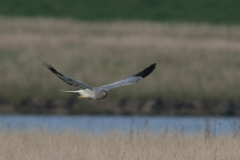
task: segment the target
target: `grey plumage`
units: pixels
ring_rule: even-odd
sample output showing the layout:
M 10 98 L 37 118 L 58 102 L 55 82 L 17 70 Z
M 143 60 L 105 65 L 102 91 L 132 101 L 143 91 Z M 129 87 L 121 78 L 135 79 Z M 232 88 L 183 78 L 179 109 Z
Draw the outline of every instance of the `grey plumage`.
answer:
M 62 74 L 58 72 L 49 64 L 45 62 L 42 62 L 42 65 L 49 69 L 51 71 L 56 75 L 62 80 L 66 83 L 73 86 L 79 87 L 80 89 L 84 89 L 89 88 L 87 89 L 93 90 L 93 88 L 85 83 L 82 82 L 74 79 L 65 75 Z
M 60 78 L 61 80 L 70 85 L 75 86 L 80 88 L 80 90 L 74 91 L 65 91 L 63 92 L 75 93 L 79 94 L 79 98 L 92 99 L 102 99 L 106 98 L 108 90 L 122 86 L 129 85 L 136 83 L 140 81 L 144 78 L 148 76 L 154 70 L 156 66 L 156 63 L 153 64 L 146 68 L 142 71 L 136 74 L 121 80 L 116 82 L 98 87 L 92 87 L 87 84 L 83 82 L 79 81 L 67 76 L 60 73 L 49 64 L 45 62 L 42 62 L 42 65 L 47 68 Z

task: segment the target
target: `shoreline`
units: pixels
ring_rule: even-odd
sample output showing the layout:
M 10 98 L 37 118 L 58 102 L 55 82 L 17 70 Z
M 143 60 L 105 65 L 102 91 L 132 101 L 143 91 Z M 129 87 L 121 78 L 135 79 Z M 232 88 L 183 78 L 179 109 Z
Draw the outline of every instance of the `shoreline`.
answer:
M 76 96 L 72 96 L 66 100 L 55 99 L 49 100 L 42 100 L 35 98 L 29 98 L 20 100 L 18 103 L 13 103 L 5 101 L 0 101 L 0 114 L 48 114 L 65 115 L 69 114 L 72 115 L 78 114 L 89 115 L 147 115 L 152 116 L 156 115 L 177 116 L 190 116 L 188 115 L 197 116 L 240 116 L 240 101 L 230 100 L 197 100 L 175 99 L 164 99 L 160 98 L 150 99 L 130 99 L 126 98 L 118 99 L 110 99 L 110 98 L 99 101 L 87 100 L 79 100 Z

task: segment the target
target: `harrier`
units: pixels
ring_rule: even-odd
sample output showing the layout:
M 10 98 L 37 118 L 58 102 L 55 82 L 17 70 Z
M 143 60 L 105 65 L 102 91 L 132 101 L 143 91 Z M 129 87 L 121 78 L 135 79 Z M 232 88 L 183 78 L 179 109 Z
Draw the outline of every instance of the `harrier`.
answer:
M 153 64 L 146 68 L 140 72 L 136 74 L 121 80 L 116 82 L 98 87 L 92 87 L 87 84 L 83 82 L 79 81 L 67 76 L 60 73 L 49 64 L 45 62 L 42 62 L 42 65 L 49 69 L 51 72 L 58 76 L 61 80 L 70 85 L 81 88 L 79 89 L 81 90 L 71 91 L 64 91 L 62 92 L 77 93 L 79 96 L 79 98 L 89 99 L 93 99 L 97 100 L 106 98 L 107 96 L 107 92 L 108 90 L 122 86 L 129 85 L 136 83 L 140 81 L 144 78 L 148 76 L 154 70 L 156 66 L 156 63 Z

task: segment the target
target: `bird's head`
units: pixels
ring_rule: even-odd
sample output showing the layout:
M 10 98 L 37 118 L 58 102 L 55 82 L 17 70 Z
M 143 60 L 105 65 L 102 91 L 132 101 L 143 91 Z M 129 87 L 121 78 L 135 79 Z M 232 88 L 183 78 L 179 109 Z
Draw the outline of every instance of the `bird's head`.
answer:
M 107 97 L 107 91 L 105 90 L 101 90 L 99 94 L 100 94 L 100 98 L 103 99 Z

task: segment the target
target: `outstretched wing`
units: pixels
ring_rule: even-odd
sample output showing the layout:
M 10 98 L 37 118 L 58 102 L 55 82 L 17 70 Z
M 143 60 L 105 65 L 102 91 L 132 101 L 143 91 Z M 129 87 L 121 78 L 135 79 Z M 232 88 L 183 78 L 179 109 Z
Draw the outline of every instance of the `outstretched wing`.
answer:
M 94 89 L 90 86 L 80 81 L 79 81 L 67 76 L 60 73 L 49 64 L 44 61 L 43 63 L 42 61 L 42 65 L 47 68 L 61 79 L 61 80 L 70 85 L 78 87 L 81 89 L 85 89 L 87 88 L 92 90 Z
M 153 64 L 146 68 L 142 71 L 132 76 L 126 78 L 122 80 L 109 84 L 99 87 L 101 89 L 108 90 L 122 86 L 129 85 L 136 83 L 140 81 L 144 78 L 148 76 L 155 68 L 156 67 L 156 63 Z

